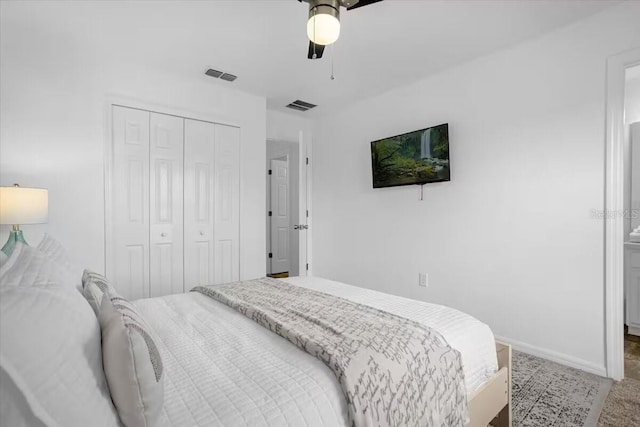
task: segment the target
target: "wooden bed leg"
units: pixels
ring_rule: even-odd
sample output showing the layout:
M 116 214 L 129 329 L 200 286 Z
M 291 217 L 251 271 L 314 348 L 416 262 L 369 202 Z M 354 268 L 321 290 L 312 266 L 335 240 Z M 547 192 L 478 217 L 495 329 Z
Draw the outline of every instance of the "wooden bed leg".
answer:
M 512 392 L 512 350 L 510 345 L 499 342 L 496 342 L 498 361 L 499 368 L 507 367 L 508 371 L 507 385 L 508 403 L 498 414 L 496 427 L 511 427 L 512 425 L 511 396 Z
M 502 366 L 499 371 L 473 394 L 469 402 L 469 410 L 470 422 L 468 427 L 487 427 L 487 425 L 504 427 L 511 426 L 508 424 L 498 424 L 498 416 L 504 412 L 507 416 L 502 422 L 508 422 L 509 409 L 508 390 L 508 369 Z
M 497 420 L 497 421 L 494 427 L 510 427 L 512 426 L 511 415 L 511 405 L 509 404 L 503 408 L 498 415 Z
M 494 427 L 512 427 L 511 400 L 511 345 L 496 342 L 496 352 L 498 364 L 498 372 L 470 396 L 469 403 L 469 412 L 470 422 L 468 427 L 486 427 L 490 425 Z

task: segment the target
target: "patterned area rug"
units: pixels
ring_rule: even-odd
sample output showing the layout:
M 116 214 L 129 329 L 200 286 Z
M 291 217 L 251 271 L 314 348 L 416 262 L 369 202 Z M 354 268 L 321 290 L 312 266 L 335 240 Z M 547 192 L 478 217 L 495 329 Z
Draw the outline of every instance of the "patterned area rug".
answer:
M 513 351 L 513 393 L 512 398 L 513 410 L 513 426 L 550 427 L 593 427 L 597 425 L 598 419 L 606 398 L 612 385 L 612 380 L 578 370 L 523 353 Z

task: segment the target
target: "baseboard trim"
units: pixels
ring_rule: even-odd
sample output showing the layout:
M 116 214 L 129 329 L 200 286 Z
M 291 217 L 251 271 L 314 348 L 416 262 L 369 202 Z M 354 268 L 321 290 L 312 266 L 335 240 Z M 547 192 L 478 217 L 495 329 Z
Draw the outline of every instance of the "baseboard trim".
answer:
M 513 349 L 525 353 L 564 365 L 597 375 L 604 377 L 607 377 L 606 372 L 606 368 L 604 365 L 600 365 L 558 352 L 544 348 L 538 347 L 505 337 L 495 336 L 496 341 L 497 340 L 511 345 Z

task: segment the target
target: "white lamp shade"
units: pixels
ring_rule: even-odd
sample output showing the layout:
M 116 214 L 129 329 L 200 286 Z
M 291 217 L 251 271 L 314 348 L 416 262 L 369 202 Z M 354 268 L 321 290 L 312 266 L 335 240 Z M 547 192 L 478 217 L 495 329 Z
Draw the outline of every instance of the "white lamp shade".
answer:
M 307 34 L 310 40 L 316 44 L 323 45 L 329 45 L 333 43 L 338 39 L 340 32 L 340 22 L 338 18 L 329 14 L 323 13 L 317 13 L 309 18 L 307 25 Z
M 0 224 L 22 225 L 23 224 L 38 224 L 48 222 L 48 190 L 36 188 L 14 187 L 0 187 Z

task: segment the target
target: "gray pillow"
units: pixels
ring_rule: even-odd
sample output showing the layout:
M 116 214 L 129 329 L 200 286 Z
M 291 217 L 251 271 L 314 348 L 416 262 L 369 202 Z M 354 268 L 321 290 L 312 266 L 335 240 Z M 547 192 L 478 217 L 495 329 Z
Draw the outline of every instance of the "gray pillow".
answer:
M 147 427 L 156 425 L 162 411 L 164 395 L 163 382 L 163 366 L 161 356 L 153 332 L 134 305 L 123 298 L 107 294 L 103 296 L 98 316 L 102 334 L 102 346 L 103 366 L 112 399 L 122 422 L 127 427 Z
M 108 293 L 114 296 L 119 296 L 106 277 L 102 275 L 89 270 L 84 270 L 82 278 L 83 294 L 93 309 L 97 317 L 99 315 L 102 299 L 104 294 Z

